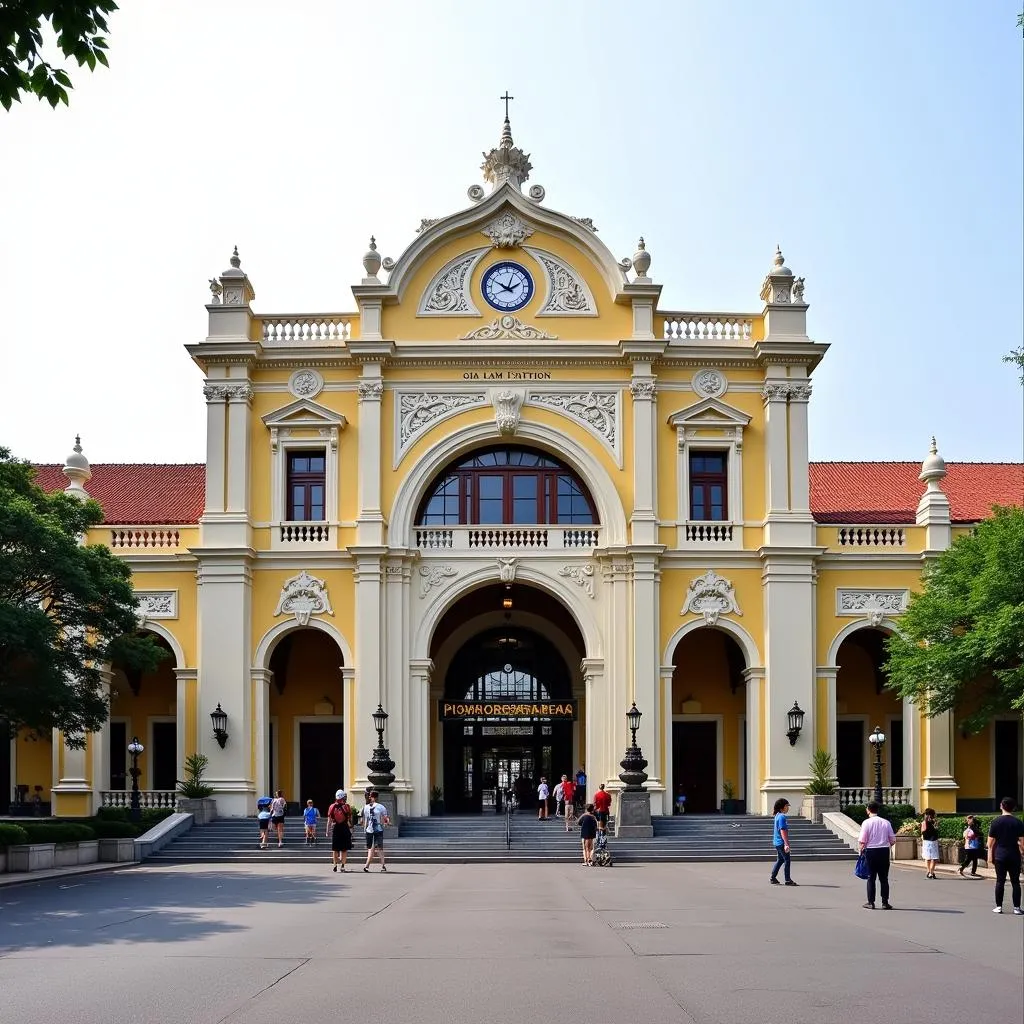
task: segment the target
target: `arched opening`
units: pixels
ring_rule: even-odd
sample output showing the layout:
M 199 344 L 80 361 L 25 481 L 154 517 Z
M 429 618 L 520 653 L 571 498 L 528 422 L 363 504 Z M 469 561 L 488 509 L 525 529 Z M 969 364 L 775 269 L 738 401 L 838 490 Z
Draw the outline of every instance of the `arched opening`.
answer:
M 166 637 L 154 630 L 142 630 L 151 634 L 154 643 L 166 654 L 153 671 L 145 672 L 129 669 L 115 660 L 111 664 L 111 693 L 109 727 L 109 775 L 101 788 L 122 792 L 129 787 L 127 746 L 136 735 L 145 747 L 139 759 L 139 788 L 167 793 L 175 790 L 179 779 L 177 681 L 174 670 L 179 667 L 174 649 Z
M 269 668 L 271 673 L 266 763 L 269 788 L 274 791 L 282 789 L 289 802 L 303 803 L 310 798 L 323 815 L 334 798 L 334 791 L 346 783 L 346 772 L 343 709 L 344 705 L 343 654 L 331 635 L 317 628 L 299 628 L 279 636 L 270 653 Z
M 868 739 L 874 726 L 880 726 L 886 737 L 882 781 L 884 787 L 901 787 L 905 786 L 902 700 L 886 687 L 887 679 L 883 667 L 886 660 L 885 643 L 890 631 L 865 625 L 843 639 L 836 653 L 836 770 L 840 788 L 871 788 L 874 784 L 874 754 Z M 861 794 L 854 794 L 859 798 L 848 801 L 862 804 Z
M 451 463 L 437 475 L 428 487 L 418 509 L 416 520 L 417 526 L 502 525 L 595 525 L 599 521 L 593 499 L 584 483 L 573 470 L 550 454 L 521 446 L 503 445 L 478 450 Z
M 678 812 L 679 795 L 685 795 L 685 813 L 743 812 L 746 808 L 745 782 L 747 774 L 749 724 L 746 719 L 746 662 L 743 651 L 736 639 L 725 631 L 704 626 L 683 636 L 674 649 L 672 661 L 672 759 L 674 796 Z
M 447 813 L 476 813 L 500 810 L 510 787 L 524 807 L 533 805 L 538 780 L 572 773 L 584 763 L 583 730 L 578 726 L 584 715 L 580 666 L 585 643 L 576 622 L 563 605 L 547 593 L 531 586 L 490 584 L 466 594 L 445 613 L 434 632 L 431 645 L 438 711 L 434 762 Z

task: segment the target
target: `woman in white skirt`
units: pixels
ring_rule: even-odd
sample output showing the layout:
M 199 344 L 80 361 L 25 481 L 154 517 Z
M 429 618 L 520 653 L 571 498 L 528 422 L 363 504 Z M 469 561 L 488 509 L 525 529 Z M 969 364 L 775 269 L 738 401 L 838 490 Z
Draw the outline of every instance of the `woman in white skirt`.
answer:
M 936 879 L 935 866 L 940 858 L 939 841 L 939 835 L 936 824 L 936 812 L 930 808 L 925 808 L 924 817 L 920 825 L 922 841 L 922 856 L 926 863 L 927 871 L 926 878 Z

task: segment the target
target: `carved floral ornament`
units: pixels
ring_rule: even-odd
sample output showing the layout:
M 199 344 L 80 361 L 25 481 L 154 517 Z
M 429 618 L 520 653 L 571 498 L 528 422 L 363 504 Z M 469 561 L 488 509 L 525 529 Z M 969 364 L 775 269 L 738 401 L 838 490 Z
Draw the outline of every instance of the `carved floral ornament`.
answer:
M 572 418 L 577 420 L 609 445 L 612 450 L 616 451 L 619 401 L 619 391 L 600 392 L 590 391 L 588 392 L 536 392 L 528 394 L 528 400 L 531 405 L 554 407 L 561 410 Z
M 505 389 L 492 391 L 491 399 L 496 411 L 496 424 L 498 432 L 503 436 L 510 436 L 515 434 L 518 428 L 520 416 L 520 410 L 524 397 L 523 392 Z
M 906 609 L 910 591 L 905 589 L 879 590 L 837 588 L 837 615 L 847 617 L 866 617 L 872 626 L 879 626 L 884 618 L 901 615 Z
M 633 378 L 630 387 L 630 391 L 634 400 L 653 400 L 657 393 L 657 389 L 656 380 L 652 377 Z
M 594 580 L 594 566 L 589 563 L 579 565 L 563 565 L 558 570 L 558 575 L 570 580 L 583 589 L 586 594 L 591 598 L 595 597 Z
M 208 382 L 204 384 L 203 393 L 208 404 L 219 402 L 239 402 L 250 403 L 253 397 L 253 389 L 248 381 L 239 383 L 221 382 Z
M 358 396 L 360 401 L 380 401 L 383 395 L 384 387 L 383 382 L 379 380 L 363 380 L 358 383 L 357 390 Z
M 427 287 L 421 300 L 418 315 L 435 316 L 447 316 L 456 315 L 477 316 L 481 314 L 473 301 L 470 289 L 470 281 L 473 269 L 488 249 L 481 248 L 460 255 L 444 266 Z
M 588 287 L 573 269 L 552 254 L 542 250 L 525 247 L 525 251 L 541 264 L 547 277 L 547 297 L 537 316 L 597 316 L 596 305 Z
M 315 369 L 303 368 L 292 373 L 289 380 L 288 387 L 291 394 L 298 398 L 305 398 L 310 399 L 316 396 L 322 389 L 324 385 L 324 380 L 321 374 Z
M 698 371 L 693 378 L 692 385 L 694 392 L 704 398 L 717 398 L 722 396 L 728 389 L 727 379 L 721 371 L 709 368 Z
M 421 581 L 420 597 L 425 598 L 434 587 L 443 587 L 448 580 L 458 576 L 458 570 L 450 565 L 445 564 L 441 565 L 420 565 L 419 570 Z
M 488 396 L 484 393 L 445 393 L 428 392 L 424 393 L 399 393 L 396 409 L 399 420 L 398 434 L 400 451 L 404 451 L 422 431 L 426 429 L 435 421 L 462 409 L 486 404 Z
M 519 318 L 508 313 L 493 320 L 489 324 L 469 332 L 462 336 L 461 340 L 557 340 L 557 336 L 541 330 L 531 325 L 523 323 Z
M 733 584 L 713 571 L 709 569 L 705 574 L 691 581 L 688 587 L 687 598 L 681 614 L 693 613 L 702 615 L 707 626 L 714 626 L 721 615 L 730 613 L 742 616 L 742 612 L 737 603 Z
M 327 614 L 333 616 L 334 614 L 328 595 L 325 581 L 315 577 L 304 570 L 285 581 L 273 617 L 292 614 L 300 626 L 307 626 L 312 615 Z
M 513 248 L 521 246 L 526 239 L 534 233 L 533 229 L 514 213 L 508 210 L 482 229 L 482 233 L 489 237 L 494 248 Z
M 177 618 L 177 590 L 168 590 L 166 591 L 137 591 L 136 596 L 139 602 L 137 614 L 140 621 Z
M 765 402 L 783 402 L 790 401 L 796 403 L 808 403 L 812 392 L 812 388 L 810 382 L 767 381 L 763 387 L 762 396 Z

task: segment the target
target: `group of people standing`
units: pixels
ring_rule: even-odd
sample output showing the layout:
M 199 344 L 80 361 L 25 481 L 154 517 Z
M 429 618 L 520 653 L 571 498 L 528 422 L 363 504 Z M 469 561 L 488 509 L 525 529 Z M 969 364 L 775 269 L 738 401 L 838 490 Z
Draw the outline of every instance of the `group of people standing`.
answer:
M 1002 914 L 1006 880 L 1010 880 L 1013 915 L 1023 916 L 1021 882 L 1022 865 L 1024 861 L 1024 822 L 1015 815 L 1016 800 L 1005 797 L 1000 803 L 1001 814 L 992 821 L 987 836 L 988 860 L 995 870 L 995 903 L 993 913 Z M 876 895 L 880 895 L 882 909 L 891 911 L 889 876 L 891 850 L 897 839 L 889 821 L 880 815 L 881 807 L 876 801 L 867 804 L 867 817 L 862 824 L 858 841 L 859 852 L 863 855 L 867 872 L 865 909 L 876 909 Z M 776 851 L 776 861 L 770 876 L 770 884 L 779 884 L 778 875 L 781 867 L 787 887 L 798 885 L 791 877 L 791 858 L 788 822 L 789 801 L 780 798 L 774 805 L 773 843 Z M 926 878 L 936 879 L 935 869 L 940 857 L 937 818 L 934 809 L 926 808 L 920 825 L 923 858 L 926 862 Z M 977 865 L 982 849 L 982 828 L 974 815 L 968 815 L 963 832 L 964 852 L 958 872 L 963 875 L 968 864 L 972 866 L 971 875 L 977 877 Z

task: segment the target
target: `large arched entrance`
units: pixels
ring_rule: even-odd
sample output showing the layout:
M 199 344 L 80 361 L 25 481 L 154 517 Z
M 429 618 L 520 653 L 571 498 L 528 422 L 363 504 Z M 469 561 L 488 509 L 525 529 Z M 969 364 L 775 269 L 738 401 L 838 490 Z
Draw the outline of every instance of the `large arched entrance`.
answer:
M 540 776 L 553 780 L 583 765 L 583 704 L 581 662 L 584 656 L 584 640 L 572 616 L 555 598 L 536 587 L 521 585 L 491 584 L 468 593 L 446 612 L 434 633 L 431 649 L 437 683 L 437 755 L 434 762 L 447 813 L 475 813 L 500 810 L 510 786 L 524 806 L 532 804 Z

